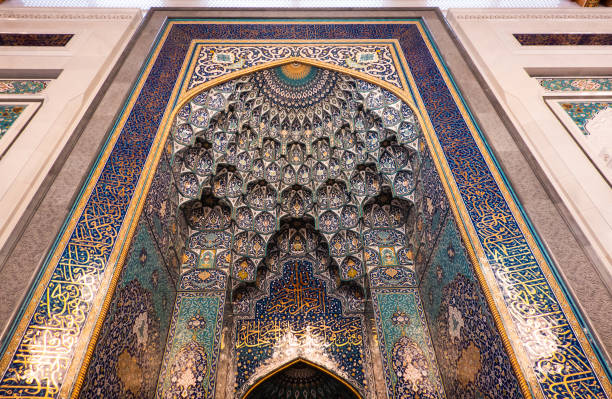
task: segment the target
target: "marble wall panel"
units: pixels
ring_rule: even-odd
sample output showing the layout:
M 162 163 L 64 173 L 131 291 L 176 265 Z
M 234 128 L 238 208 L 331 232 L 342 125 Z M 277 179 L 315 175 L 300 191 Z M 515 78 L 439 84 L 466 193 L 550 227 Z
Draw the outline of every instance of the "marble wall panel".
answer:
M 434 252 L 423 277 L 420 288 L 421 296 L 445 389 L 449 398 L 521 398 L 522 394 L 492 317 L 469 260 L 453 218 L 449 216 L 434 248 Z
M 168 332 L 172 307 L 176 296 L 173 285 L 146 222 L 140 221 L 108 313 L 86 375 L 85 382 L 79 398 L 149 398 L 154 396 L 157 379 L 161 364 L 164 346 Z

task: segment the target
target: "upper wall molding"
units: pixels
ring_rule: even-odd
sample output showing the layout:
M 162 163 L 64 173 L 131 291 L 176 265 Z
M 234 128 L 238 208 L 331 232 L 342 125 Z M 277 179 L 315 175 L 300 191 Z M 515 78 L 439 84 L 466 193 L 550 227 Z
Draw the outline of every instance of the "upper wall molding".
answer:
M 501 19 L 505 20 L 512 19 L 541 19 L 550 20 L 561 19 L 566 20 L 570 19 L 585 20 L 605 20 L 612 19 L 612 10 L 606 10 L 602 12 L 598 9 L 596 13 L 590 10 L 579 12 L 581 11 L 565 12 L 555 12 L 548 9 L 546 13 L 540 12 L 534 12 L 534 10 L 513 11 L 507 12 L 484 13 L 480 10 L 454 9 L 450 11 L 454 18 L 464 20 L 488 20 Z
M 57 11 L 48 9 L 37 11 L 33 9 L 21 9 L 5 9 L 0 12 L 0 19 L 25 19 L 48 20 L 132 20 L 141 11 L 138 9 L 123 9 L 119 11 L 112 10 L 96 11 L 89 9 L 81 11 L 73 9 L 69 9 L 65 11 Z

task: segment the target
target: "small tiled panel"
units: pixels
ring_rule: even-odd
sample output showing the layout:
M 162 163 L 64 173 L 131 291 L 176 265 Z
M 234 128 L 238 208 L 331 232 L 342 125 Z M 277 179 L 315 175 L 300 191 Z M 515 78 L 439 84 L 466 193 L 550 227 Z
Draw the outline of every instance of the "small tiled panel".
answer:
M 605 124 L 610 121 L 610 118 L 603 116 L 611 113 L 612 107 L 612 101 L 581 101 L 577 102 L 573 101 L 568 101 L 560 103 L 560 104 L 563 109 L 579 128 L 585 136 L 593 135 L 597 130 L 595 125 L 598 118 L 604 118 L 601 122 L 601 124 Z M 604 140 L 608 137 L 602 137 Z
M 36 94 L 42 92 L 49 84 L 50 80 L 27 80 L 0 80 L 0 94 Z
M 565 92 L 588 91 L 612 91 L 612 78 L 536 78 L 541 86 L 549 92 Z
M 62 47 L 66 45 L 74 35 L 72 34 L 36 34 L 32 33 L 28 34 L 16 33 L 0 33 L 0 46 L 33 46 L 56 47 Z
M 612 45 L 612 34 L 569 33 L 565 34 L 557 33 L 539 33 L 519 34 L 515 33 L 513 35 L 520 44 L 526 46 L 574 46 L 578 45 L 591 46 L 595 45 L 604 46 Z
M 25 109 L 26 105 L 14 105 L 8 104 L 6 105 L 0 105 L 0 140 L 7 133 L 9 129 L 18 118 Z

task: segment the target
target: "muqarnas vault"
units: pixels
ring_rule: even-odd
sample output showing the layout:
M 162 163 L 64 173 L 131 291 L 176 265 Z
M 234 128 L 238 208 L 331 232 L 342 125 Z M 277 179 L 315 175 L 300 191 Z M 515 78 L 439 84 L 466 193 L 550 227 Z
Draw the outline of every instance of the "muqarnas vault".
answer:
M 415 110 L 392 93 L 376 85 L 334 70 L 296 62 L 244 75 L 200 92 L 176 112 L 171 132 L 155 176 L 121 284 L 102 331 L 80 396 L 84 398 L 104 396 L 178 398 L 222 397 L 363 398 L 457 398 L 489 397 L 492 391 L 509 398 L 523 397 L 469 262 L 432 159 L 426 147 Z M 155 280 L 176 283 L 175 304 L 171 315 L 157 307 L 135 269 L 154 254 L 165 267 Z M 138 328 L 128 329 L 117 320 L 126 317 L 136 300 L 149 319 Z M 149 374 L 154 370 L 160 374 L 155 387 Z M 156 345 L 142 345 L 150 338 Z

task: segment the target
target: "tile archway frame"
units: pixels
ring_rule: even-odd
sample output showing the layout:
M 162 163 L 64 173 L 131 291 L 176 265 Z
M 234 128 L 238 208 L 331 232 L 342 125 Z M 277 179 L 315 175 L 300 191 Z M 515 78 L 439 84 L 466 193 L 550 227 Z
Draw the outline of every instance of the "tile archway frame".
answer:
M 397 96 L 401 101 L 409 106 L 413 112 L 423 133 L 430 151 L 434 149 L 431 135 L 435 135 L 431 126 L 426 123 L 419 108 L 412 99 L 412 94 L 378 78 L 358 71 L 316 60 L 300 57 L 289 57 L 285 59 L 272 61 L 233 72 L 228 73 L 201 84 L 183 93 L 173 107 L 168 116 L 164 118 L 165 124 L 162 134 L 162 139 L 164 143 L 168 140 L 173 124 L 179 111 L 196 96 L 214 87 L 243 76 L 252 74 L 259 71 L 274 68 L 293 63 L 300 63 L 345 74 L 378 86 Z M 471 241 L 462 221 L 457 205 L 451 199 L 451 192 L 445 180 L 441 179 L 445 193 L 450 202 L 454 218 L 458 225 L 462 240 L 468 253 L 469 258 L 494 320 L 495 327 L 501 338 L 505 350 L 508 355 L 514 373 L 517 378 L 521 392 L 526 399 L 531 399 L 532 395 L 520 366 L 498 310 L 480 265 Z M 77 394 L 72 397 L 76 399 L 82 383 L 80 376 L 84 376 L 88 365 L 83 364 L 75 390 Z M 438 175 L 442 176 L 441 166 L 435 162 Z M 87 349 L 92 353 L 96 342 Z M 99 333 L 94 333 L 96 340 Z M 110 294 L 107 298 L 113 297 Z
M 284 364 L 272 371 L 262 376 L 258 379 L 249 387 L 241 398 L 242 399 L 249 399 L 249 395 L 259 386 L 278 373 L 296 364 L 303 363 L 313 368 L 338 381 L 357 397 L 359 399 L 363 399 L 359 392 L 346 381 L 324 367 L 301 357 L 295 359 Z
M 126 247 L 134 233 L 135 229 L 133 225 L 135 212 L 143 209 L 141 199 L 144 189 L 148 190 L 151 180 L 147 175 L 156 166 L 156 151 L 159 157 L 160 130 L 164 123 L 162 115 L 166 118 L 169 111 L 167 97 L 171 97 L 173 102 L 178 98 L 176 90 L 172 93 L 172 83 L 176 80 L 175 73 L 179 72 L 182 58 L 172 59 L 169 71 L 173 74 L 161 76 L 153 67 L 158 57 L 163 61 L 169 60 L 167 52 L 162 52 L 160 43 L 164 43 L 171 29 L 182 23 L 192 32 L 199 32 L 199 27 L 208 24 L 218 24 L 220 22 L 203 18 L 204 14 L 200 13 L 183 21 L 167 20 L 150 53 L 151 61 L 147 60 L 140 72 L 136 74 L 132 94 L 126 92 L 125 110 L 121 110 L 113 125 L 109 126 L 110 133 L 89 176 L 83 175 L 87 178 L 57 238 L 44 262 L 36 283 L 19 313 L 13 326 L 7 334 L 7 339 L 0 365 L 2 371 L 15 364 L 16 351 L 23 351 L 24 333 L 30 333 L 31 329 L 30 319 L 47 288 L 47 284 L 60 259 L 64 261 L 70 254 L 64 258 L 62 252 L 68 243 L 71 247 L 81 245 L 71 241 L 71 234 L 80 222 L 79 217 L 85 210 L 95 206 L 100 197 L 91 193 L 96 187 L 96 179 L 104 173 L 115 174 L 106 167 L 114 147 L 118 140 L 126 140 L 125 136 L 131 133 L 123 133 L 139 115 L 147 115 L 156 123 L 153 127 L 148 120 L 143 121 L 144 127 L 149 128 L 150 132 L 136 131 L 137 135 L 151 141 L 151 151 L 142 158 L 129 164 L 138 167 L 139 180 L 123 183 L 130 199 L 134 194 L 134 200 L 125 205 L 125 222 L 115 223 L 117 235 L 108 237 L 100 245 L 108 249 L 108 255 L 101 259 L 104 263 L 100 265 L 101 279 L 100 294 L 92 298 L 86 309 L 89 314 L 90 306 L 94 307 L 89 318 L 77 327 L 77 341 L 69 349 L 69 354 L 75 353 L 73 359 L 57 378 L 50 382 L 50 387 L 65 397 L 70 396 L 75 380 L 84 358 L 89 338 L 96 325 L 102 323 L 98 316 L 104 304 L 108 287 L 115 287 L 127 251 Z M 375 17 L 365 20 L 346 17 L 326 21 L 325 24 L 335 24 L 339 32 L 329 33 L 310 32 L 309 40 L 341 38 L 345 37 L 368 38 L 373 34 L 369 30 L 345 33 L 350 29 L 343 29 L 346 23 L 352 30 L 354 25 L 359 28 L 372 24 L 383 33 L 379 36 L 396 40 L 396 32 L 408 32 L 407 36 L 401 37 L 400 51 L 406 45 L 415 44 L 417 56 L 423 51 L 427 58 L 426 64 L 434 67 L 430 72 L 441 80 L 434 82 L 421 71 L 415 71 L 416 79 L 411 81 L 411 88 L 416 89 L 415 98 L 421 109 L 427 109 L 431 103 L 427 95 L 419 93 L 419 85 L 426 85 L 430 83 L 440 84 L 454 103 L 449 105 L 457 109 L 454 116 L 462 118 L 461 134 L 455 135 L 460 138 L 464 135 L 475 149 L 476 154 L 483 163 L 484 171 L 491 175 L 490 181 L 499 185 L 493 188 L 503 201 L 505 216 L 509 219 L 515 218 L 518 226 L 515 230 L 519 236 L 519 244 L 511 247 L 526 250 L 535 263 L 534 268 L 542 277 L 554 304 L 560 305 L 561 310 L 559 320 L 564 322 L 564 332 L 575 338 L 578 355 L 584 356 L 586 373 L 590 373 L 589 380 L 598 385 L 597 389 L 606 397 L 612 389 L 603 369 L 601 355 L 593 345 L 579 311 L 571 301 L 567 290 L 558 276 L 543 246 L 539 241 L 525 214 L 514 195 L 483 137 L 470 114 L 464 101 L 437 49 L 438 45 L 433 42 L 425 23 L 428 17 L 420 17 L 406 12 L 392 15 L 387 12 L 389 16 L 398 17 L 397 21 Z M 508 306 L 499 295 L 500 291 L 491 272 L 491 263 L 498 259 L 488 259 L 486 243 L 479 241 L 480 233 L 473 224 L 480 220 L 470 219 L 471 203 L 462 201 L 466 182 L 455 180 L 457 176 L 464 177 L 465 167 L 448 165 L 443 157 L 448 156 L 448 137 L 455 138 L 444 131 L 444 136 L 434 135 L 433 140 L 437 158 L 435 164 L 439 171 L 442 164 L 447 181 L 442 182 L 448 195 L 449 189 L 453 194 L 453 199 L 459 203 L 451 203 L 452 210 L 459 213 L 464 224 L 460 226 L 462 236 L 468 230 L 472 246 L 476 249 L 477 259 L 486 274 L 488 283 L 495 294 L 495 300 L 512 337 L 512 342 L 516 347 L 523 372 L 529 377 L 529 386 L 537 398 L 549 397 L 540 389 L 547 389 L 550 382 L 537 380 L 532 364 L 526 356 L 526 348 L 516 333 L 514 322 L 508 312 Z M 300 16 L 273 21 L 253 23 L 280 24 L 279 32 L 288 32 L 289 36 L 297 34 L 291 24 L 313 23 Z M 149 76 L 158 77 L 164 86 L 159 87 L 162 92 L 158 99 L 151 97 L 152 87 L 159 88 L 157 82 L 145 85 Z M 151 111 L 141 109 L 136 98 L 141 92 L 151 100 Z M 405 63 L 410 64 L 422 61 L 407 53 Z M 82 260 L 74 258 L 75 267 L 82 267 Z M 430 126 L 436 117 L 431 115 L 426 121 Z M 50 355 L 59 355 L 52 346 Z M 210 37 L 217 37 L 218 31 L 213 31 Z M 186 50 L 187 45 L 183 45 L 177 52 Z M 489 232 L 483 232 L 482 237 L 490 237 Z M 503 226 L 505 221 L 500 219 L 498 225 Z M 222 28 L 229 31 L 228 25 L 223 24 Z M 172 44 L 178 42 L 178 38 L 172 38 Z M 577 355 L 571 353 L 570 358 L 575 359 Z M 59 281 L 58 285 L 71 282 Z M 33 384 L 27 383 L 25 388 L 29 388 Z M 66 316 L 62 314 L 56 315 L 61 318 Z M 150 41 L 146 41 L 148 50 Z M 231 29 L 229 37 L 234 34 Z M 477 273 L 483 270 L 476 268 Z

